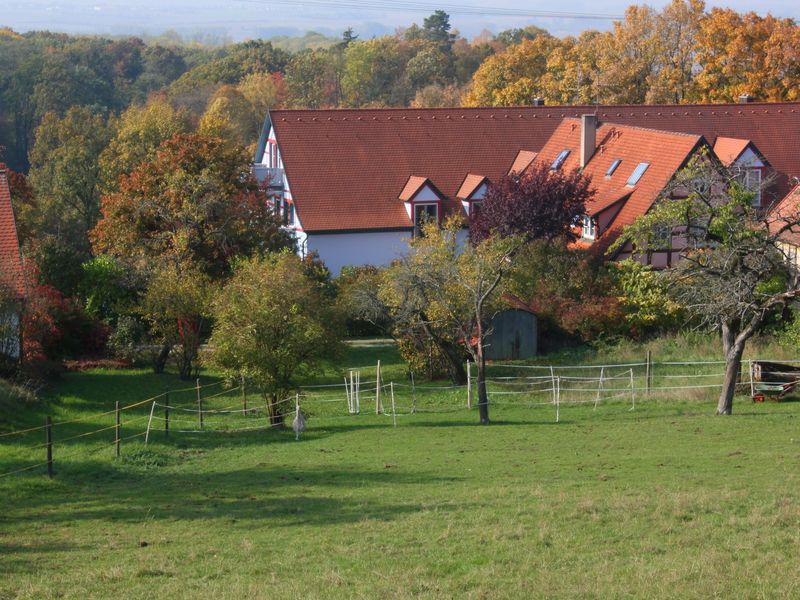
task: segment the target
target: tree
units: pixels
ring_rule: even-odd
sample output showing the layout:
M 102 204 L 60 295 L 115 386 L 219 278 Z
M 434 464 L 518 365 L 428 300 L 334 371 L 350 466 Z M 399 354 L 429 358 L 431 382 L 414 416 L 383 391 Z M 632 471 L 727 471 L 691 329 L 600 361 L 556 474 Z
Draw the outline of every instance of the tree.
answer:
M 488 400 L 485 377 L 485 342 L 491 330 L 491 320 L 502 305 L 499 292 L 501 281 L 512 265 L 510 258 L 523 241 L 518 236 L 493 236 L 474 244 L 458 245 L 458 235 L 461 229 L 461 219 L 453 216 L 441 230 L 436 222 L 429 222 L 423 226 L 423 235 L 412 239 L 409 252 L 387 270 L 382 295 L 395 314 L 398 325 L 403 329 L 423 331 L 448 357 L 454 377 L 463 366 L 462 355 L 468 354 L 477 366 L 478 405 L 481 425 L 489 422 Z
M 281 227 L 278 216 L 273 213 L 265 193 L 259 189 L 249 172 L 249 158 L 243 150 L 218 138 L 184 134 L 177 134 L 162 144 L 153 160 L 142 162 L 131 174 L 120 178 L 120 191 L 103 197 L 102 216 L 92 234 L 96 253 L 108 253 L 146 272 L 159 263 L 169 262 L 175 265 L 192 265 L 213 279 L 229 275 L 233 258 L 293 247 L 293 240 Z
M 296 255 L 284 253 L 244 261 L 238 267 L 232 278 L 213 303 L 214 326 L 211 340 L 214 361 L 232 375 L 243 375 L 258 385 L 267 403 L 272 424 L 280 424 L 287 405 L 284 401 L 296 388 L 295 378 L 300 374 L 316 371 L 324 361 L 336 358 L 340 350 L 341 320 L 331 299 L 326 296 L 317 282 L 306 274 L 306 269 Z
M 35 191 L 38 211 L 38 236 L 49 234 L 63 239 L 78 252 L 88 254 L 89 246 L 88 233 L 96 224 L 100 211 L 100 188 L 101 178 L 99 158 L 110 139 L 110 131 L 105 117 L 89 108 L 73 107 L 62 118 L 53 113 L 46 114 L 36 132 L 36 140 L 31 156 L 31 168 L 29 180 Z
M 538 161 L 532 165 L 521 175 L 513 174 L 502 178 L 490 187 L 481 206 L 478 216 L 470 225 L 470 235 L 473 240 L 482 240 L 494 234 L 505 236 L 521 235 L 528 240 L 563 238 L 570 241 L 577 238 L 576 226 L 585 213 L 585 205 L 594 195 L 590 180 L 576 169 L 570 172 L 551 171 L 548 164 Z
M 800 231 L 800 210 L 795 206 L 763 217 L 752 205 L 753 193 L 741 184 L 737 175 L 708 157 L 699 156 L 692 160 L 665 189 L 662 199 L 651 211 L 626 229 L 614 248 L 630 242 L 638 253 L 656 250 L 664 244 L 660 232 L 671 231 L 674 238 L 682 241 L 681 260 L 662 274 L 673 297 L 702 323 L 720 331 L 725 364 L 725 375 L 717 407 L 717 414 L 730 415 L 744 350 L 749 339 L 764 327 L 770 315 L 779 314 L 787 304 L 800 295 L 800 273 L 790 266 L 781 247 L 781 238 L 788 231 Z
M 151 331 L 161 340 L 162 350 L 156 359 L 155 370 L 158 373 L 163 371 L 170 349 L 174 350 L 180 378 L 186 380 L 196 375 L 198 354 L 205 317 L 209 314 L 212 284 L 208 276 L 192 266 L 165 264 L 155 270 L 151 275 L 149 283 L 140 307 L 143 316 L 151 324 Z
M 175 110 L 163 95 L 156 95 L 145 105 L 133 105 L 123 113 L 116 124 L 114 135 L 99 157 L 99 164 L 101 169 L 103 182 L 103 191 L 107 193 L 117 191 L 119 175 L 129 174 L 143 161 L 152 159 L 160 145 L 177 133 L 187 132 L 189 127 L 188 115 L 185 111 Z

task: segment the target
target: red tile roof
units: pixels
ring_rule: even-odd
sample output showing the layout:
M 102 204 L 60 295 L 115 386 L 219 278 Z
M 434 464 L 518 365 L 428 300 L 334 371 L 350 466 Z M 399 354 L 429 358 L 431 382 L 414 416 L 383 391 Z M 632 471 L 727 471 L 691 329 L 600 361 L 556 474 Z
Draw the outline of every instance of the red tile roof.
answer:
M 789 191 L 789 178 L 800 174 L 800 155 L 793 146 L 800 137 L 800 102 L 771 104 L 689 105 L 554 106 L 507 108 L 276 110 L 270 114 L 300 220 L 306 232 L 343 230 L 343 219 L 350 230 L 412 228 L 407 212 L 397 199 L 411 175 L 424 174 L 445 195 L 445 209 L 462 210 L 455 196 L 468 173 L 483 173 L 491 182 L 507 174 L 522 150 L 541 149 L 564 118 L 595 113 L 599 121 L 700 135 L 713 144 L 720 136 L 752 140 L 778 173 L 776 192 L 781 197 Z
M 769 216 L 769 223 L 770 231 L 777 233 L 782 226 L 786 225 L 786 221 L 780 217 L 791 217 L 794 221 L 794 216 L 800 213 L 800 184 L 798 184 L 779 202 L 772 209 Z M 781 235 L 782 239 L 796 246 L 800 246 L 800 226 L 794 226 Z
M 520 150 L 511 167 L 509 170 L 508 174 L 520 173 L 526 169 L 533 161 L 537 157 L 537 152 L 525 150 Z
M 0 164 L 0 283 L 6 287 L 19 298 L 23 298 L 25 294 L 24 275 L 20 249 L 18 239 L 6 169 L 5 164 Z
M 742 154 L 750 144 L 750 140 L 724 137 L 718 137 L 714 144 L 713 151 L 720 160 L 726 167 L 730 167 Z
M 468 200 L 482 184 L 486 181 L 486 177 L 482 175 L 478 175 L 470 173 L 466 177 L 464 181 L 456 194 L 456 197 L 463 200 Z
M 430 183 L 427 177 L 410 176 L 404 187 L 399 195 L 399 199 L 405 202 L 413 199 L 425 185 Z
M 597 127 L 595 150 L 582 172 L 591 178 L 596 194 L 587 206 L 588 214 L 595 216 L 612 206 L 622 202 L 619 212 L 606 230 L 601 232 L 593 247 L 604 249 L 620 234 L 623 227 L 630 224 L 649 210 L 672 177 L 705 142 L 702 136 L 653 130 L 610 123 L 604 123 Z M 569 118 L 563 121 L 539 153 L 535 162 L 541 162 L 550 165 L 563 150 L 571 151 L 559 168 L 570 172 L 580 165 L 581 120 Z M 649 163 L 648 167 L 635 185 L 627 185 L 629 178 L 640 163 Z M 622 160 L 612 174 L 606 177 L 609 167 L 617 160 Z

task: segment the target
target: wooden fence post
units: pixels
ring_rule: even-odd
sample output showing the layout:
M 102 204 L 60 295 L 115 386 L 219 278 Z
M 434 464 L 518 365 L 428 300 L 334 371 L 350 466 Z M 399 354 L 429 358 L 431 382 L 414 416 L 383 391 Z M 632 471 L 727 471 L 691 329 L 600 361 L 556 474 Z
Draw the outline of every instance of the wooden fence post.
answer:
M 647 349 L 646 358 L 646 365 L 645 382 L 646 394 L 649 399 L 650 394 L 651 382 L 651 351 Z
M 170 416 L 169 407 L 169 392 L 164 393 L 164 404 L 165 426 L 165 436 L 169 438 L 169 420 Z
M 47 465 L 48 477 L 51 478 L 53 477 L 53 463 L 52 448 L 53 444 L 52 433 L 52 421 L 50 416 L 46 416 L 46 432 L 47 454 Z
M 391 397 L 392 411 L 393 421 L 393 425 L 396 429 L 397 424 L 396 415 L 397 417 L 396 410 L 395 402 L 394 387 L 394 381 L 390 382 Z
M 202 400 L 201 393 L 200 380 L 201 379 L 197 378 L 196 383 L 196 389 L 198 409 L 199 421 L 199 426 L 202 431 L 204 425 L 203 414 Z
M 247 409 L 247 399 L 246 394 L 245 379 L 243 375 L 242 375 L 240 380 L 241 384 L 241 391 L 243 407 L 243 413 L 245 417 L 248 415 Z
M 120 446 L 121 442 L 120 433 L 120 422 L 121 418 L 119 401 L 115 401 L 115 455 L 118 459 L 120 456 Z

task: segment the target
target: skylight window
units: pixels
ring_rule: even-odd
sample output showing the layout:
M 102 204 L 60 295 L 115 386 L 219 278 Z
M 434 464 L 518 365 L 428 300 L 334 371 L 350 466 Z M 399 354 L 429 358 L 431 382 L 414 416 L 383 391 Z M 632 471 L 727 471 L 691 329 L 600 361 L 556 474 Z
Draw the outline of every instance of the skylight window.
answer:
M 570 153 L 570 149 L 563 149 L 559 154 L 553 162 L 550 168 L 551 171 L 555 171 L 559 169 Z
M 605 174 L 606 177 L 610 177 L 616 170 L 621 163 L 623 159 L 617 159 L 612 162 L 612 163 Z
M 650 165 L 645 162 L 641 162 L 643 163 L 639 163 L 629 178 L 626 185 L 633 186 L 637 184 L 643 175 Z

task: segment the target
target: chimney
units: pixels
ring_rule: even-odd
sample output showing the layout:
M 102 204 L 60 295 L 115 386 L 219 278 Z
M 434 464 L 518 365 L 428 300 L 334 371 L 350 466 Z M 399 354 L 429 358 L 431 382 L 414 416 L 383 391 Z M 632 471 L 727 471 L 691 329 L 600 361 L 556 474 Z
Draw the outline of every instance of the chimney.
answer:
M 754 97 L 748 94 L 743 94 L 738 97 L 739 104 L 740 103 L 745 104 L 754 102 Z
M 540 107 L 545 105 L 545 99 L 539 96 L 538 96 L 533 99 L 533 106 L 536 107 Z
M 590 114 L 584 114 L 581 119 L 581 135 L 580 158 L 580 167 L 585 168 L 595 151 L 596 143 L 596 139 L 597 119 L 596 115 Z

